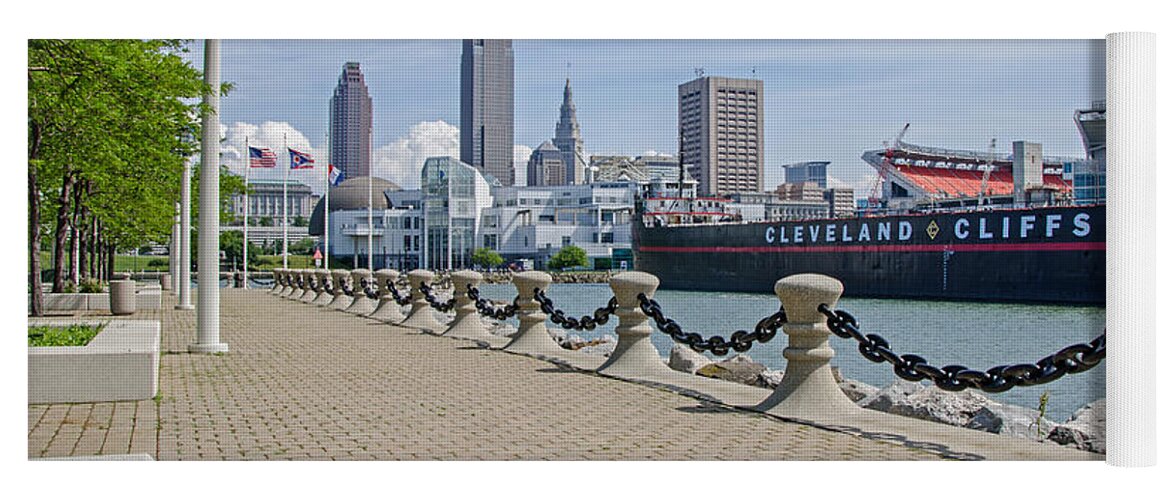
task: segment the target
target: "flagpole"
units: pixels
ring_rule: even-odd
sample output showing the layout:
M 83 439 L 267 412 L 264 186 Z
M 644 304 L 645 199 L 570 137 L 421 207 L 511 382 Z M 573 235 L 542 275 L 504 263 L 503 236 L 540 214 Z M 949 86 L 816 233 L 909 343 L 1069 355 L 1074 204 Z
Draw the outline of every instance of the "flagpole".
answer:
M 373 265 L 372 261 L 373 251 L 373 228 L 372 207 L 373 179 L 372 172 L 368 170 L 368 208 L 367 206 L 368 217 L 367 258 L 368 270 L 373 272 Z
M 325 182 L 324 230 L 323 228 L 324 238 L 324 269 L 328 271 L 330 255 L 329 246 L 329 236 L 330 232 L 329 219 L 330 204 L 329 203 L 329 194 L 331 186 L 330 176 L 332 167 L 331 148 L 330 137 L 327 131 L 327 163 Z
M 282 256 L 283 267 L 288 269 L 288 213 L 287 190 L 287 185 L 289 173 L 292 165 L 291 154 L 288 149 L 287 144 L 287 133 L 284 136 L 284 145 L 288 159 L 287 165 L 284 170 L 284 175 L 282 201 L 282 239 L 283 243 Z
M 248 223 L 250 202 L 249 198 L 248 189 L 250 177 L 251 163 L 251 151 L 248 137 L 246 137 L 245 150 L 245 175 L 244 206 L 243 243 L 243 288 L 248 289 Z

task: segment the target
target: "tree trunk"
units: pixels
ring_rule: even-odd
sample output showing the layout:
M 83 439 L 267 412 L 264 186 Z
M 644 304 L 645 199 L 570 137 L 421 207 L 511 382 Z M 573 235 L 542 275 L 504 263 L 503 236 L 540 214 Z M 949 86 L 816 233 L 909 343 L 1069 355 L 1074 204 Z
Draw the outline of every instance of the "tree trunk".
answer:
M 97 225 L 96 216 L 90 215 L 90 235 L 87 239 L 88 247 L 87 249 L 89 257 L 88 277 L 98 279 L 98 271 L 96 261 L 97 257 L 96 253 L 97 245 Z
M 71 169 L 63 177 L 62 189 L 59 199 L 60 205 L 58 209 L 56 220 L 57 225 L 54 238 L 54 268 L 53 292 L 60 293 L 64 291 L 64 285 L 67 253 L 65 249 L 70 227 L 69 222 L 70 202 L 75 179 Z
M 107 268 L 106 275 L 106 281 L 112 281 L 115 261 L 115 245 L 112 243 L 107 243 L 106 248 L 106 264 Z
M 30 161 L 28 171 L 29 238 L 28 242 L 30 258 L 28 282 L 30 297 L 30 315 L 35 316 L 43 316 L 43 298 L 41 286 L 40 231 L 40 200 L 36 166 Z M 39 134 L 35 126 L 32 141 L 39 142 Z
M 83 275 L 86 262 L 84 253 L 86 248 L 86 232 L 84 228 L 86 216 L 86 211 L 83 206 L 84 199 L 83 195 L 85 191 L 85 181 L 81 181 L 75 190 L 74 195 L 74 219 L 72 223 L 72 230 L 74 237 L 74 251 L 73 264 L 74 268 L 71 271 L 71 278 L 75 284 L 79 284 L 81 276 Z

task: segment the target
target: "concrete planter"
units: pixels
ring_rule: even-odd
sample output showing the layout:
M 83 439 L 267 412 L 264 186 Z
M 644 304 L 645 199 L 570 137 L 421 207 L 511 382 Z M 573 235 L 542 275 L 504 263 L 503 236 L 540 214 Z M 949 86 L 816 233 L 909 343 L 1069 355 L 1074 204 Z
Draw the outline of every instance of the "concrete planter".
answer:
M 107 321 L 104 329 L 85 346 L 69 347 L 28 347 L 28 362 L 29 404 L 62 403 L 83 403 L 151 399 L 157 394 L 160 341 L 160 322 L 151 320 L 116 320 Z M 51 325 L 60 326 L 77 324 L 92 325 L 102 324 L 102 320 L 45 320 L 29 318 L 29 326 Z
M 42 298 L 45 311 L 55 312 L 68 311 L 99 310 L 110 310 L 109 293 L 45 293 Z M 162 294 L 160 289 L 148 287 L 142 287 L 135 295 L 135 309 L 140 310 L 157 310 L 161 308 Z

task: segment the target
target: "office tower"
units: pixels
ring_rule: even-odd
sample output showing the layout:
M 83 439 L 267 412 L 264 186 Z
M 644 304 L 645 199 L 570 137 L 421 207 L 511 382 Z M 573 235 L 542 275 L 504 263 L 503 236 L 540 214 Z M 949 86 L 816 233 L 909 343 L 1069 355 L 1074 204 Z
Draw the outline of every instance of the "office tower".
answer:
M 465 39 L 463 43 L 461 60 L 460 113 L 460 160 L 495 178 L 504 185 L 515 185 L 515 178 L 513 159 L 514 134 L 513 121 L 514 112 L 513 97 L 513 57 L 511 40 Z
M 679 112 L 679 124 L 683 153 L 682 161 L 691 177 L 698 181 L 698 192 L 702 197 L 741 192 L 761 192 L 763 187 L 763 82 L 759 80 L 716 77 L 702 77 L 678 86 Z
M 562 153 L 562 161 L 565 170 L 564 184 L 586 184 L 585 171 L 587 163 L 584 157 L 584 150 L 579 127 L 576 116 L 576 108 L 572 98 L 572 91 L 569 80 L 567 77 L 563 95 L 563 102 L 560 109 L 560 116 L 556 129 L 553 143 Z
M 369 176 L 371 171 L 372 109 L 372 102 L 358 62 L 346 62 L 331 100 L 330 119 L 330 155 L 329 162 L 339 168 L 346 178 Z

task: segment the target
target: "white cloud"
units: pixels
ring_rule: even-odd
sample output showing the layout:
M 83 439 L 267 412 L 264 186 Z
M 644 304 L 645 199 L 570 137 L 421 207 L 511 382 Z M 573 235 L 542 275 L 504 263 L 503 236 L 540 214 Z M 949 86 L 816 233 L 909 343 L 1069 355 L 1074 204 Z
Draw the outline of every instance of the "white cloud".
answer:
M 222 127 L 224 140 L 221 144 L 222 161 L 233 173 L 243 176 L 247 174 L 251 179 L 283 180 L 288 164 L 286 146 L 311 155 L 315 161 L 315 168 L 291 170 L 288 177 L 291 182 L 298 182 L 308 185 L 316 192 L 321 191 L 324 185 L 327 152 L 322 148 L 314 148 L 306 136 L 288 123 L 267 121 L 259 125 L 238 122 Z M 277 168 L 269 169 L 247 169 L 246 141 L 249 146 L 270 149 L 277 155 Z
M 527 186 L 527 165 L 530 157 L 534 149 L 523 145 L 514 145 L 513 155 L 515 178 L 515 185 L 520 186 Z
M 423 163 L 428 157 L 441 156 L 459 157 L 459 128 L 440 120 L 427 122 L 421 122 L 412 126 L 405 137 L 400 137 L 390 144 L 377 148 L 373 154 L 373 171 L 375 176 L 389 180 L 405 189 L 414 189 L 419 187 Z

